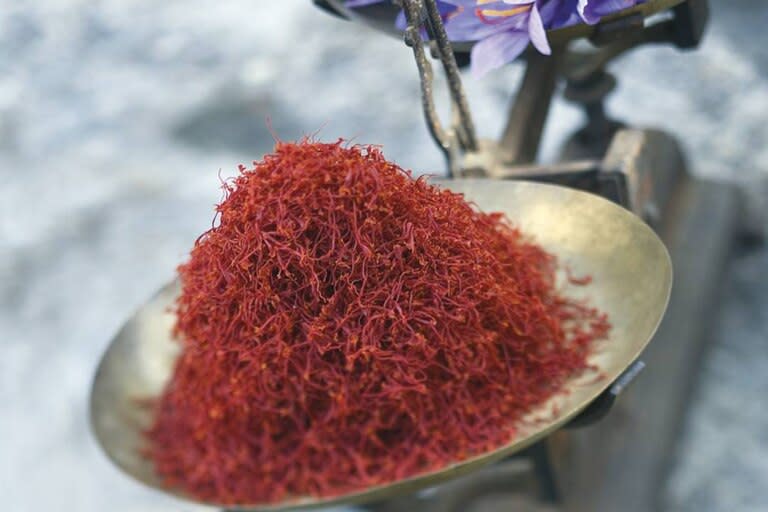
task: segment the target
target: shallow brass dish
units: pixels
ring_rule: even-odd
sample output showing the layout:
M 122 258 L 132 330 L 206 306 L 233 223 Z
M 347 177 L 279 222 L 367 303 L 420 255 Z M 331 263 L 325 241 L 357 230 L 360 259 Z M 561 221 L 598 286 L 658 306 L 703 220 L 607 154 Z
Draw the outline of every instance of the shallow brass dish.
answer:
M 571 287 L 568 294 L 588 297 L 591 303 L 608 313 L 612 328 L 609 339 L 591 359 L 604 377 L 598 380 L 592 372 L 567 382 L 567 393 L 562 393 L 532 412 L 537 426 L 523 427 L 514 441 L 498 449 L 423 475 L 333 498 L 304 498 L 268 505 L 228 506 L 229 510 L 278 511 L 377 500 L 419 490 L 470 472 L 522 449 L 561 427 L 589 404 L 636 359 L 653 335 L 665 311 L 671 288 L 672 274 L 670 258 L 662 242 L 646 224 L 628 211 L 600 197 L 560 186 L 514 181 L 477 180 L 435 181 L 441 185 L 463 193 L 483 210 L 503 212 L 541 245 L 554 254 L 577 275 L 592 275 L 593 283 L 586 287 Z M 90 405 L 91 421 L 96 437 L 109 458 L 128 474 L 149 486 L 191 500 L 178 491 L 163 487 L 149 462 L 138 453 L 143 431 L 151 422 L 150 411 L 140 405 L 137 399 L 154 397 L 160 393 L 169 377 L 178 349 L 170 334 L 175 317 L 168 311 L 179 291 L 177 283 L 171 283 L 161 290 L 128 321 L 112 341 L 101 362 L 93 383 Z

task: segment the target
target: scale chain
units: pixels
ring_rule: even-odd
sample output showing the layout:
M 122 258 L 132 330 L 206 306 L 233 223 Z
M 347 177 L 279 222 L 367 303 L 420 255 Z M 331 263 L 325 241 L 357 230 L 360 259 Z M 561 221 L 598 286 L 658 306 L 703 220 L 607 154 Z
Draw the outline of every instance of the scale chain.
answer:
M 439 11 L 435 0 L 395 0 L 403 9 L 407 23 L 404 38 L 406 45 L 412 48 L 419 73 L 422 96 L 422 105 L 430 134 L 445 155 L 448 165 L 449 176 L 457 175 L 460 170 L 460 152 L 475 152 L 478 146 L 474 125 L 466 96 L 461 80 L 459 69 Z M 449 92 L 451 99 L 451 124 L 449 130 L 444 129 L 435 108 L 433 83 L 434 73 L 423 45 L 420 28 L 423 23 L 431 40 L 429 44 L 436 58 L 440 60 L 447 78 Z

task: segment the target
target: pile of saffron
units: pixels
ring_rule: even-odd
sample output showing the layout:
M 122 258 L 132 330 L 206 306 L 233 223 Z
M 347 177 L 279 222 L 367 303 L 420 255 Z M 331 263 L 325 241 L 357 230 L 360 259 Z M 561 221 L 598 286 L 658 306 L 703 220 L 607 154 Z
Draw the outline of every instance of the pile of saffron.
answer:
M 199 499 L 225 504 L 252 504 L 344 494 L 427 472 L 510 443 L 524 414 L 562 389 L 564 382 L 587 367 L 586 359 L 597 339 L 605 338 L 610 327 L 604 315 L 581 302 L 562 296 L 556 283 L 557 261 L 499 214 L 480 212 L 460 195 L 433 186 L 385 160 L 379 148 L 307 141 L 277 144 L 275 152 L 224 184 L 225 197 L 217 208 L 218 222 L 198 239 L 187 262 L 179 267 L 182 289 L 177 305 L 176 335 L 184 347 L 169 383 L 156 405 L 156 421 L 147 433 L 147 454 L 165 483 Z

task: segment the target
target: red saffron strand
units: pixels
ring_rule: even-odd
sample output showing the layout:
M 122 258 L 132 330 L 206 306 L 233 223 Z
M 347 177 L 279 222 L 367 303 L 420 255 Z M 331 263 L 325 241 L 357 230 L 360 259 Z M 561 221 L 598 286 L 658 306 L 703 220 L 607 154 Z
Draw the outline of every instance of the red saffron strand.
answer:
M 224 504 L 257 504 L 307 496 L 332 496 L 426 472 L 504 445 L 514 438 L 519 421 L 530 409 L 559 391 L 566 380 L 587 368 L 586 359 L 596 340 L 606 338 L 609 328 L 605 314 L 560 294 L 556 283 L 557 261 L 499 215 L 478 212 L 458 194 L 432 186 L 385 160 L 379 148 L 306 141 L 277 144 L 275 152 L 224 185 L 225 197 L 217 209 L 218 223 L 197 240 L 189 260 L 178 268 L 183 290 L 178 300 L 175 333 L 184 347 L 169 384 L 156 403 L 156 420 L 147 433 L 148 454 L 163 481 L 195 497 Z

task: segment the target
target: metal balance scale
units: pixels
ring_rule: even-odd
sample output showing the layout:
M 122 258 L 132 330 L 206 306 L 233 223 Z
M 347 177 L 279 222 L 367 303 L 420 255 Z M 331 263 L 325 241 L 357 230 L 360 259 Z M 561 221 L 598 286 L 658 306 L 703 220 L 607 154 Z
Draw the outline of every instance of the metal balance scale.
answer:
M 672 43 L 684 49 L 697 46 L 706 24 L 708 11 L 705 0 L 652 0 L 604 19 L 598 26 L 578 25 L 549 33 L 553 56 L 526 55 L 527 69 L 500 141 L 478 141 L 458 69 L 467 62 L 468 44 L 450 45 L 434 0 L 404 0 L 348 10 L 342 0 L 315 0 L 316 5 L 334 14 L 392 32 L 400 7 L 406 14 L 405 42 L 413 51 L 421 81 L 422 101 L 429 131 L 445 155 L 450 178 L 439 183 L 464 194 L 486 211 L 501 211 L 572 268 L 595 279 L 588 292 L 591 302 L 608 313 L 612 326 L 610 344 L 593 360 L 605 378 L 569 382 L 569 392 L 531 411 L 532 417 L 544 418 L 507 445 L 434 472 L 332 498 L 299 497 L 280 503 L 243 505 L 227 509 L 273 511 L 349 504 L 375 511 L 564 510 L 653 511 L 683 412 L 692 371 L 696 368 L 706 326 L 702 321 L 715 305 L 718 281 L 739 225 L 739 200 L 734 189 L 693 179 L 686 170 L 684 157 L 673 137 L 659 131 L 630 128 L 606 115 L 602 102 L 617 83 L 604 68 L 615 57 L 645 43 Z M 96 437 L 109 457 L 129 475 L 159 490 L 193 501 L 178 490 L 165 488 L 139 450 L 152 413 L 136 399 L 158 396 L 169 377 L 179 348 L 170 335 L 174 320 L 169 310 L 179 292 L 178 283 L 170 283 L 129 320 L 114 339 L 99 365 L 91 396 L 91 420 Z M 566 82 L 565 97 L 584 106 L 588 121 L 564 146 L 561 163 L 541 167 L 534 163 L 551 101 L 561 80 Z M 429 50 L 445 70 L 452 104 L 452 123 L 447 128 L 440 123 L 434 105 Z M 571 40 L 588 38 L 594 46 L 588 51 L 568 48 Z M 647 375 L 623 391 L 647 363 Z M 426 26 L 430 44 L 422 45 L 419 29 Z M 676 285 L 670 296 L 672 263 L 676 263 Z M 663 316 L 669 300 L 669 313 L 646 350 Z

